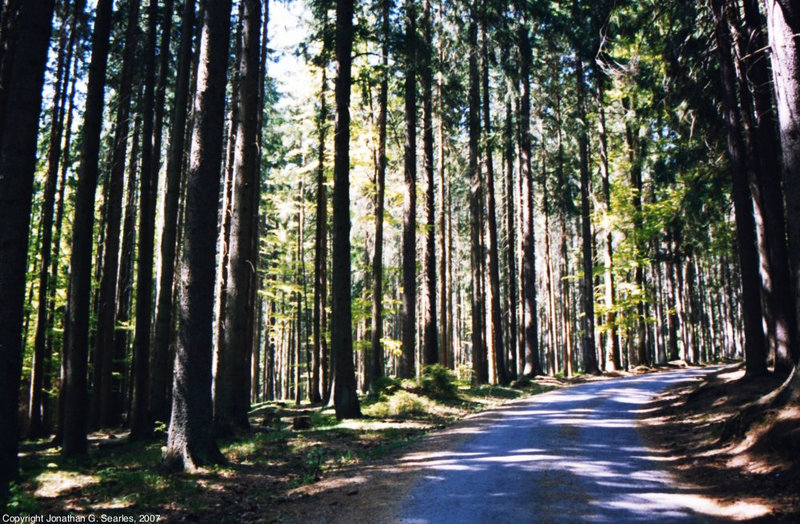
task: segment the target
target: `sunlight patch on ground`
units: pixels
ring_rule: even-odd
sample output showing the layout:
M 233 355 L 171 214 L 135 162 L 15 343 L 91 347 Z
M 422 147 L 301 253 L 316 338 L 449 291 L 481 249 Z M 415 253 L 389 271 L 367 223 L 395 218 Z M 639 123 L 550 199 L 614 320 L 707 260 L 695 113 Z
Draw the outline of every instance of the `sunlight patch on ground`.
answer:
M 763 517 L 770 513 L 770 509 L 760 504 L 741 500 L 731 504 L 726 504 L 695 494 L 663 493 L 642 493 L 635 495 L 631 495 L 628 500 L 612 502 L 610 506 L 631 510 L 640 510 L 644 507 L 648 506 L 654 509 L 665 507 L 686 507 L 700 514 L 716 518 L 721 518 L 739 521 Z
M 400 459 L 401 462 L 418 462 L 439 459 L 448 459 L 472 457 L 476 457 L 484 455 L 486 453 L 478 452 L 462 452 L 440 451 L 434 452 L 412 453 L 405 456 Z
M 136 504 L 132 497 L 118 497 L 112 499 L 94 504 L 91 508 L 95 511 L 112 510 L 118 510 L 130 508 Z
M 337 490 L 347 488 L 351 489 L 367 482 L 367 476 L 359 475 L 349 477 L 332 477 L 319 482 L 298 487 L 289 491 L 289 495 L 311 495 L 325 491 Z
M 371 420 L 345 419 L 333 428 L 338 429 L 342 428 L 347 429 L 363 431 L 372 431 L 383 430 L 391 428 L 402 429 L 427 429 L 432 427 L 432 424 L 418 421 L 397 421 Z M 320 428 L 321 430 L 326 428 Z
M 85 487 L 99 482 L 99 477 L 92 475 L 85 475 L 73 472 L 65 471 L 45 471 L 36 477 L 36 481 L 39 485 L 35 493 L 35 497 L 43 497 L 47 498 L 56 497 L 72 489 Z

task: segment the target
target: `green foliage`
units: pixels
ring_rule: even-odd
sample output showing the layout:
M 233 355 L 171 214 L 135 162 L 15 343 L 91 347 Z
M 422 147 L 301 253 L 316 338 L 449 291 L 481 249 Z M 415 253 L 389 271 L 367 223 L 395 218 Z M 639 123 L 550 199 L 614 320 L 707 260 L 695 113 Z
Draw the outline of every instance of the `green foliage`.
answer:
M 384 376 L 377 379 L 375 383 L 376 390 L 380 394 L 384 394 L 388 395 L 392 394 L 396 392 L 400 389 L 402 385 L 401 380 L 393 377 Z
M 503 399 L 512 399 L 521 397 L 523 393 L 515 389 L 494 385 L 485 385 L 470 389 L 470 393 L 478 396 L 491 397 Z
M 432 398 L 439 399 L 452 399 L 457 396 L 458 388 L 455 375 L 453 372 L 439 364 L 432 364 L 424 367 L 422 375 L 418 378 L 419 387 L 424 394 Z
M 429 400 L 414 393 L 404 390 L 400 390 L 389 396 L 385 397 L 371 405 L 366 407 L 362 410 L 366 415 L 379 418 L 392 417 L 402 417 L 410 415 L 423 415 L 428 412 L 430 404 Z
M 39 504 L 33 496 L 25 492 L 24 487 L 12 482 L 9 487 L 8 499 L 5 504 L 5 507 L 0 506 L 3 512 L 12 515 L 31 515 L 39 512 Z M 0 497 L 0 502 L 4 501 Z
M 312 412 L 311 415 L 312 427 L 315 428 L 331 427 L 336 425 L 340 422 L 336 418 L 334 413 L 329 409 L 325 410 Z

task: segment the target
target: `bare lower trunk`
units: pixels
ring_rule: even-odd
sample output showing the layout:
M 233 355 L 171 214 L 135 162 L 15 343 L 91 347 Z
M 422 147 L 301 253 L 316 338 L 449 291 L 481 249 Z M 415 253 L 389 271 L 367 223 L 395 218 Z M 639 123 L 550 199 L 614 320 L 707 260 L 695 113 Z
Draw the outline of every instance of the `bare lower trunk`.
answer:
M 424 365 L 439 363 L 438 332 L 436 302 L 436 268 L 435 235 L 436 210 L 435 205 L 434 144 L 433 131 L 432 88 L 432 27 L 431 0 L 425 0 L 423 27 L 425 43 L 425 54 L 422 60 L 423 69 L 421 75 L 423 106 L 423 135 L 424 167 L 427 183 L 425 203 L 426 213 L 426 224 L 424 264 L 423 325 L 423 341 L 422 348 Z
M 586 89 L 582 58 L 576 53 L 575 75 L 577 95 L 577 112 L 580 125 L 578 136 L 580 171 L 581 217 L 582 253 L 583 267 L 582 290 L 582 342 L 584 370 L 588 373 L 597 373 L 599 369 L 597 361 L 594 328 L 594 296 L 593 273 L 593 257 L 590 206 L 590 182 L 588 153 L 588 132 L 586 128 L 585 93 Z
M 417 119 L 416 96 L 416 62 L 417 58 L 416 47 L 416 8 L 413 0 L 408 0 L 406 4 L 407 23 L 405 41 L 406 76 L 405 81 L 405 112 L 406 130 L 404 150 L 404 173 L 405 193 L 403 209 L 402 258 L 403 290 L 402 303 L 402 357 L 398 375 L 402 378 L 413 378 L 415 371 L 416 308 L 417 289 L 416 278 L 416 136 Z
M 331 340 L 334 378 L 333 399 L 337 418 L 351 418 L 360 417 L 360 409 L 356 386 L 353 358 L 351 295 L 350 224 L 349 172 L 350 168 L 350 115 L 349 110 L 351 86 L 353 11 L 353 0 L 336 0 L 336 36 L 335 53 L 338 69 L 335 86 L 336 113 L 334 149 L 333 232 L 333 262 L 331 300 Z
M 800 10 L 794 2 L 775 0 L 765 0 L 769 38 L 772 60 L 772 72 L 780 134 L 789 249 L 788 251 L 793 285 L 795 309 L 795 330 L 800 326 L 800 44 L 796 35 L 800 33 Z M 795 344 L 793 356 L 795 364 L 795 392 L 800 391 L 796 370 L 800 356 Z M 795 332 L 795 340 L 800 339 Z
M 65 327 L 64 362 L 64 383 L 62 387 L 64 398 L 62 421 L 63 452 L 66 456 L 86 453 L 87 447 L 87 366 L 89 338 L 89 320 L 92 255 L 92 236 L 98 169 L 106 68 L 108 56 L 112 0 L 98 0 L 92 40 L 92 58 L 90 64 L 83 129 L 80 166 L 78 172 L 78 186 L 76 192 L 70 265 L 72 269 L 68 288 L 67 323 Z
M 745 329 L 745 353 L 747 374 L 751 376 L 766 374 L 766 352 L 761 322 L 760 284 L 752 201 L 748 185 L 743 138 L 741 134 L 741 122 L 736 94 L 735 74 L 733 69 L 730 39 L 722 0 L 712 0 L 712 7 L 717 22 L 715 34 L 719 56 L 725 103 L 725 118 L 727 126 L 728 153 L 733 182 L 732 194 L 734 203 L 738 249 L 741 273 L 742 297 L 742 310 Z
M 0 432 L 0 499 L 5 499 L 9 483 L 18 475 L 18 427 L 17 416 L 23 353 L 21 331 L 25 293 L 25 274 L 36 159 L 36 139 L 42 99 L 42 90 L 54 4 L 53 0 L 26 1 L 17 16 L 21 36 L 14 49 L 13 64 L 8 77 L 3 76 L 3 93 L 0 107 L 2 142 L 0 146 L 0 245 L 4 246 L 0 260 L 0 288 L 3 294 L 3 301 L 0 310 L 0 418 L 3 422 Z
M 219 192 L 227 59 L 227 45 L 230 29 L 231 0 L 204 0 L 200 58 L 197 73 L 198 85 L 206 88 L 196 92 L 194 104 L 195 109 L 192 137 L 192 152 L 187 187 L 184 245 L 181 278 L 180 325 L 176 355 L 171 418 L 165 461 L 176 468 L 187 469 L 224 460 L 213 437 L 212 427 L 211 371 L 212 349 L 212 332 L 216 227 L 217 222 L 216 211 Z

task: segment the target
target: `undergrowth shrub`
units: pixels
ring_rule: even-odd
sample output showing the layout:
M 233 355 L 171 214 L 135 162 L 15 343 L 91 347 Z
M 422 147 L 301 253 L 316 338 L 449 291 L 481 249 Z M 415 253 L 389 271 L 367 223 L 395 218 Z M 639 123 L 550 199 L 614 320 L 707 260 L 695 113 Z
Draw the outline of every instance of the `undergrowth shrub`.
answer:
M 418 381 L 420 390 L 426 395 L 432 398 L 443 399 L 452 399 L 457 397 L 458 388 L 456 378 L 453 372 L 439 364 L 424 366 L 423 372 Z
M 384 376 L 377 379 L 375 384 L 376 388 L 378 394 L 393 394 L 401 388 L 401 380 L 393 377 L 388 377 Z
M 369 406 L 364 409 L 365 414 L 376 417 L 380 417 L 401 416 L 415 414 L 426 414 L 430 405 L 428 400 L 413 393 L 404 390 L 400 390 L 389 396 L 383 398 L 378 402 Z

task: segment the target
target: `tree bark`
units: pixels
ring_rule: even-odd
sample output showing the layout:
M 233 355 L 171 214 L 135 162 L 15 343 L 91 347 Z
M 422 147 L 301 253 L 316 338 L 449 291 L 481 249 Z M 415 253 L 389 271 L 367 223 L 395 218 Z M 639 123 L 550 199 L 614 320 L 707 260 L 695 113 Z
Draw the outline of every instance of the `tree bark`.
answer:
M 211 385 L 212 333 L 217 213 L 221 166 L 225 91 L 231 0 L 202 0 L 202 33 L 197 75 L 197 89 L 194 101 L 195 112 L 192 135 L 192 149 L 187 188 L 184 245 L 181 267 L 181 296 L 179 311 L 179 331 L 176 355 L 171 419 L 165 461 L 178 469 L 193 469 L 199 466 L 224 460 L 213 437 Z
M 43 196 L 40 245 L 41 263 L 39 271 L 37 318 L 32 365 L 28 414 L 28 424 L 27 433 L 29 438 L 43 437 L 47 430 L 45 422 L 42 417 L 43 392 L 45 369 L 45 361 L 49 358 L 46 352 L 46 344 L 47 332 L 50 328 L 48 312 L 50 300 L 50 267 L 55 197 L 61 157 L 61 146 L 67 102 L 66 94 L 69 88 L 74 44 L 78 17 L 83 11 L 82 2 L 77 2 L 71 17 L 63 19 L 59 35 L 56 77 L 52 107 L 47 166 Z
M 494 354 L 496 377 L 497 382 L 504 385 L 509 382 L 505 356 L 505 346 L 503 340 L 503 329 L 500 292 L 497 214 L 497 209 L 495 193 L 494 172 L 492 149 L 489 80 L 489 55 L 486 14 L 484 13 L 481 30 L 482 34 L 482 109 L 484 141 L 484 156 L 486 175 L 488 234 L 489 273 L 490 301 L 490 321 L 487 331 L 492 340 L 492 347 Z
M 744 156 L 745 147 L 741 133 L 741 119 L 736 94 L 736 83 L 732 60 L 730 36 L 728 29 L 723 0 L 712 0 L 712 8 L 716 20 L 715 37 L 717 44 L 725 103 L 724 114 L 727 130 L 728 153 L 733 185 L 732 191 L 734 206 L 742 291 L 742 312 L 744 319 L 746 371 L 747 376 L 759 376 L 767 373 L 765 340 L 763 335 L 759 272 L 752 199 L 750 194 Z
M 518 364 L 516 356 L 516 349 L 518 345 L 518 318 L 517 311 L 518 307 L 516 253 L 516 246 L 517 240 L 515 226 L 514 183 L 513 177 L 514 157 L 514 132 L 511 103 L 510 97 L 506 105 L 506 126 L 505 133 L 506 147 L 505 158 L 506 164 L 505 197 L 506 217 L 508 282 L 507 295 L 507 308 L 509 316 L 509 340 L 508 345 L 510 349 L 511 359 L 510 368 L 513 376 L 517 377 Z
M 138 169 L 140 157 L 141 131 L 141 117 L 137 116 L 134 126 L 131 152 L 128 167 L 125 212 L 122 231 L 121 258 L 118 281 L 116 313 L 117 324 L 124 325 L 130 322 L 133 293 L 134 269 L 134 254 L 136 239 L 137 195 Z M 103 399 L 113 405 L 107 409 L 116 418 L 112 421 L 108 420 L 109 425 L 116 425 L 120 423 L 124 409 L 129 405 L 129 398 L 126 398 L 126 386 L 130 381 L 130 371 L 126 365 L 131 337 L 128 329 L 115 330 L 114 343 L 114 354 L 111 399 Z
M 584 370 L 588 373 L 598 373 L 599 369 L 597 361 L 595 340 L 593 265 L 592 233 L 591 228 L 589 153 L 588 135 L 585 104 L 586 100 L 586 88 L 582 58 L 576 51 L 575 60 L 575 76 L 577 97 L 578 139 L 580 174 L 582 255 L 583 265 L 582 292 L 582 342 Z
M 776 347 L 776 372 L 789 375 L 794 358 L 800 349 L 797 331 L 797 320 L 794 314 L 794 301 L 786 240 L 786 228 L 782 188 L 781 153 L 775 113 L 772 108 L 772 91 L 770 87 L 769 63 L 762 54 L 768 45 L 763 33 L 757 0 L 743 0 L 746 28 L 746 57 L 743 70 L 749 82 L 755 109 L 754 115 L 756 127 L 754 141 L 759 151 L 758 181 L 764 204 L 765 224 L 768 242 L 770 275 L 772 282 Z
M 600 145 L 602 188 L 608 226 L 606 228 L 604 256 L 604 274 L 606 317 L 606 323 L 608 327 L 607 335 L 606 354 L 603 365 L 606 370 L 618 370 L 622 368 L 619 340 L 617 333 L 615 304 L 615 287 L 613 271 L 613 234 L 610 226 L 611 202 L 608 150 L 608 140 L 606 124 L 605 103 L 605 76 L 598 67 L 596 71 L 598 95 L 600 134 Z M 639 364 L 645 364 L 641 360 Z
M 324 329 L 324 292 L 326 285 L 327 253 L 328 193 L 324 168 L 325 150 L 328 122 L 328 113 L 326 97 L 327 85 L 327 79 L 326 75 L 327 63 L 322 66 L 320 93 L 320 112 L 318 116 L 318 163 L 316 177 L 316 209 L 314 289 L 313 324 L 312 383 L 311 388 L 312 402 L 318 402 L 322 400 L 322 376 L 323 371 L 322 352 L 323 340 L 325 336 Z
M 404 176 L 405 192 L 403 208 L 402 257 L 403 289 L 401 310 L 402 324 L 402 355 L 397 375 L 402 378 L 412 378 L 415 374 L 416 310 L 417 295 L 416 270 L 416 146 L 417 111 L 416 104 L 417 44 L 416 25 L 416 11 L 415 0 L 406 0 L 405 63 L 406 72 L 405 85 L 405 121 L 406 125 L 404 151 Z
M 250 361 L 252 354 L 248 334 L 249 318 L 253 313 L 250 302 L 253 277 L 255 256 L 253 238 L 258 232 L 253 193 L 258 191 L 258 159 L 257 138 L 261 13 L 262 9 L 261 0 L 246 0 L 244 4 L 241 50 L 239 65 L 239 89 L 236 134 L 231 200 L 230 232 L 228 248 L 228 266 L 224 309 L 221 314 L 224 326 L 223 344 L 218 356 L 215 390 L 215 423 L 219 429 L 249 428 L 248 413 L 250 406 Z
M 349 168 L 350 170 L 350 119 L 349 106 L 350 102 L 353 31 L 353 0 L 336 0 L 336 33 L 335 53 L 338 69 L 335 85 L 336 116 L 334 136 L 333 240 L 333 261 L 331 303 L 331 342 L 335 380 L 333 396 L 336 418 L 356 418 L 361 416 L 357 393 L 353 359 L 351 293 Z
M 159 277 L 158 285 L 155 291 L 155 307 L 153 333 L 153 342 L 151 354 L 151 382 L 149 390 L 149 409 L 152 420 L 166 423 L 169 418 L 169 387 L 171 383 L 171 374 L 169 344 L 160 346 L 155 343 L 160 303 L 162 293 L 161 282 L 166 278 L 162 273 Z M 155 89 L 155 114 L 153 146 L 153 158 L 154 173 L 160 173 L 165 107 L 166 85 L 170 69 L 170 46 L 174 5 L 174 0 L 165 0 L 162 19 L 161 40 L 159 44 L 158 77 Z M 173 272 L 174 258 L 170 262 L 169 272 Z M 159 250 L 159 255 L 163 250 L 163 230 L 162 232 L 162 245 Z M 163 260 L 157 259 L 163 269 L 164 264 Z M 169 286 L 171 291 L 172 277 L 169 277 Z M 176 131 L 183 135 L 183 130 Z M 190 0 L 185 4 L 193 4 Z M 188 31 L 192 30 L 190 25 Z M 156 180 L 155 185 L 159 187 Z M 166 224 L 162 227 L 166 229 Z
M 473 384 L 482 384 L 488 382 L 488 370 L 485 362 L 484 321 L 482 306 L 484 299 L 482 292 L 483 266 L 482 246 L 481 242 L 483 190 L 481 172 L 478 165 L 480 130 L 480 81 L 478 61 L 478 53 L 477 0 L 473 0 L 470 6 L 468 65 L 469 73 L 468 123 L 469 131 L 468 175 L 469 183 L 471 288 L 472 356 Z
M 187 121 L 190 75 L 190 67 L 192 63 L 192 39 L 195 22 L 195 0 L 185 0 L 182 18 L 174 101 L 174 105 L 166 170 L 166 183 L 164 199 L 163 218 L 164 223 L 160 253 L 161 265 L 153 350 L 155 355 L 164 355 L 168 357 L 175 351 L 170 346 L 171 334 L 174 328 L 173 306 L 174 302 L 173 292 L 176 264 L 178 211 L 179 199 L 181 191 L 181 177 L 184 167 L 185 134 Z M 168 382 L 161 385 L 153 384 L 151 406 L 153 415 L 156 420 L 165 420 L 164 416 L 168 416 L 168 398 L 169 386 Z M 166 359 L 166 372 L 172 371 L 171 359 Z
M 68 456 L 87 452 L 87 410 L 88 400 L 87 381 L 92 244 L 96 189 L 97 185 L 100 141 L 111 21 L 112 0 L 98 0 L 92 39 L 92 57 L 90 62 L 77 188 L 76 192 L 70 265 L 71 271 L 67 296 L 67 324 L 65 328 L 64 361 L 64 382 L 62 386 L 64 401 L 62 420 L 63 455 Z
M 120 232 L 125 163 L 128 145 L 131 100 L 132 96 L 134 63 L 138 43 L 140 1 L 134 0 L 128 4 L 127 24 L 122 67 L 118 89 L 118 99 L 109 180 L 109 201 L 107 207 L 105 245 L 99 298 L 98 319 L 94 365 L 94 396 L 93 403 L 97 418 L 96 422 L 105 427 L 113 426 L 118 419 L 111 401 L 112 365 L 113 361 L 118 268 L 120 241 Z
M 422 61 L 421 79 L 423 104 L 423 133 L 424 167 L 427 183 L 425 204 L 426 208 L 426 227 L 424 266 L 423 325 L 423 361 L 425 365 L 435 364 L 439 362 L 439 355 L 436 298 L 436 263 L 435 242 L 436 226 L 434 154 L 432 85 L 433 49 L 431 0 L 425 0 L 423 19 L 424 46 L 425 52 Z
M 788 248 L 795 307 L 795 342 L 800 340 L 797 330 L 800 325 L 800 44 L 796 35 L 800 32 L 800 10 L 795 3 L 784 0 L 765 0 L 769 41 L 771 56 L 773 84 L 775 91 L 780 137 L 787 224 Z M 796 369 L 800 356 L 796 343 L 793 354 Z
M 55 228 L 53 239 L 53 254 L 51 262 L 48 295 L 48 313 L 47 326 L 56 326 L 56 317 L 55 302 L 61 257 L 61 242 L 68 168 L 71 164 L 72 124 L 74 115 L 76 86 L 77 75 L 72 75 L 68 104 L 63 156 L 56 207 Z M 55 335 L 54 330 L 48 329 L 46 333 L 45 346 L 45 371 L 43 375 L 43 387 L 44 391 L 50 391 L 52 382 L 51 372 Z M 42 417 L 45 425 L 52 426 L 53 421 L 52 400 L 53 394 L 49 393 L 43 396 L 42 409 Z M 73 60 L 73 71 L 77 66 L 77 56 Z M 63 324 L 63 314 L 60 322 Z
M 368 387 L 370 392 L 376 392 L 376 381 L 384 375 L 383 348 L 382 344 L 383 332 L 383 235 L 385 180 L 387 161 L 386 151 L 387 133 L 388 85 L 389 76 L 388 64 L 390 29 L 390 18 L 391 0 L 382 0 L 381 5 L 382 12 L 381 17 L 381 64 L 382 68 L 378 99 L 379 108 L 378 119 L 378 148 L 376 172 L 375 227 L 375 247 L 372 263 L 372 308 L 371 327 L 370 368 Z
M 438 172 L 440 189 L 439 218 L 438 226 L 440 237 L 439 277 L 439 328 L 441 336 L 440 351 L 440 362 L 444 367 L 453 368 L 452 357 L 452 334 L 448 315 L 452 315 L 452 303 L 448 281 L 448 260 L 452 246 L 448 243 L 447 228 L 447 200 L 448 189 L 446 179 L 445 162 L 444 115 L 444 47 L 440 39 L 438 46 L 438 76 L 437 80 L 438 94 L 438 135 L 439 147 Z M 439 24 L 443 23 L 443 0 L 438 1 L 438 14 Z
M 522 254 L 523 316 L 521 329 L 524 342 L 524 361 L 523 376 L 533 376 L 543 374 L 539 355 L 538 338 L 535 257 L 533 176 L 531 169 L 530 106 L 530 64 L 528 59 L 531 55 L 529 36 L 527 26 L 523 21 L 518 28 L 518 44 L 522 59 L 520 65 L 521 80 L 519 133 L 520 137 L 520 171 L 522 191 L 522 222 L 521 226 Z
M 0 433 L 0 498 L 5 498 L 9 482 L 18 474 L 18 425 L 17 416 L 23 351 L 21 331 L 25 293 L 25 277 L 36 158 L 36 140 L 42 100 L 42 91 L 54 4 L 53 0 L 29 0 L 20 7 L 18 18 L 19 31 L 25 38 L 19 38 L 14 47 L 14 57 L 5 56 L 4 60 L 13 60 L 5 89 L 5 105 L 0 106 L 2 114 L 2 141 L 0 145 L 0 253 L 0 286 L 4 297 L 0 311 L 0 419 L 3 423 Z
M 150 390 L 150 342 L 154 256 L 155 210 L 158 169 L 155 161 L 154 144 L 154 110 L 156 34 L 158 7 L 158 0 L 151 0 L 148 9 L 148 27 L 145 48 L 145 65 L 144 90 L 142 104 L 142 158 L 140 184 L 140 203 L 136 303 L 136 323 L 134 335 L 134 363 L 133 378 L 134 388 L 132 401 L 130 438 L 134 440 L 148 436 L 152 433 L 153 423 L 149 404 Z

